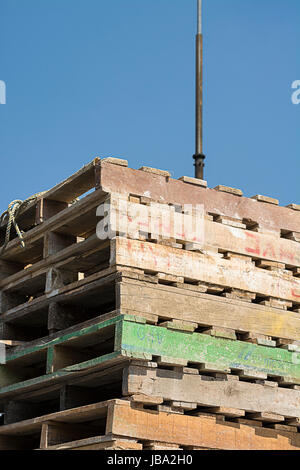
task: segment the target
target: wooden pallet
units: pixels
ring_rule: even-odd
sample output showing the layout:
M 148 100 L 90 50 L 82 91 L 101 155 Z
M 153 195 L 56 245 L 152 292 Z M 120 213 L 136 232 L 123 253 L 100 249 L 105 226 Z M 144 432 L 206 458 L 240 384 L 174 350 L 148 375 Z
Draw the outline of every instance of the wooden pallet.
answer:
M 245 417 L 258 419 L 260 414 L 260 421 L 264 422 L 264 417 L 272 415 L 274 422 L 282 423 L 286 418 L 300 418 L 300 391 L 287 389 L 278 386 L 277 382 L 258 380 L 254 384 L 239 380 L 239 376 L 224 374 L 215 374 L 215 376 L 199 375 L 199 370 L 192 368 L 176 368 L 170 370 L 157 366 L 156 362 L 150 365 L 144 364 L 131 365 L 125 368 L 123 378 L 123 395 L 133 396 L 135 402 L 147 403 L 147 397 L 157 398 L 169 403 L 173 409 L 190 410 L 196 410 L 200 407 L 206 408 L 207 412 L 236 417 Z
M 193 284 L 186 282 L 174 282 L 170 285 L 163 283 L 155 274 L 151 275 L 132 271 L 123 268 L 121 280 L 117 284 L 117 290 L 116 294 L 117 306 L 125 314 L 134 314 L 141 317 L 146 314 L 149 318 L 170 320 L 175 319 L 182 321 L 195 323 L 197 328 L 204 328 L 217 327 L 226 330 L 230 330 L 237 335 L 252 332 L 263 338 L 285 338 L 292 341 L 299 341 L 299 334 L 300 320 L 299 313 L 262 305 L 241 300 L 241 295 L 234 298 L 228 298 L 208 292 L 215 287 Z
M 88 446 L 95 443 L 111 442 L 122 438 L 134 445 L 140 442 L 163 442 L 172 445 L 213 449 L 236 450 L 298 450 L 300 445 L 300 435 L 296 433 L 275 429 L 260 428 L 238 423 L 222 422 L 215 417 L 202 415 L 198 416 L 192 416 L 138 409 L 125 400 L 113 400 L 64 411 L 0 427 L 0 446 L 1 450 L 35 449 L 40 448 L 64 449 Z
M 199 281 L 220 286 L 225 288 L 229 288 L 252 292 L 260 296 L 276 298 L 291 302 L 296 309 L 300 304 L 300 283 L 299 278 L 255 267 L 250 264 L 204 254 L 197 253 L 135 240 L 116 237 L 113 241 L 111 263 L 118 265 L 141 269 L 151 272 L 158 272 L 170 275 L 182 277 L 195 282 Z
M 260 196 L 252 200 L 243 198 L 241 192 L 224 187 L 206 189 L 192 179 L 172 180 L 169 174 L 151 169 L 130 170 L 125 161 L 96 159 L 70 178 L 46 193 L 22 212 L 19 220 L 26 246 L 22 249 L 17 238 L 11 240 L 0 260 L 0 340 L 7 345 L 7 363 L 0 366 L 0 411 L 5 413 L 5 425 L 0 427 L 0 448 L 121 449 L 266 449 L 293 449 L 298 447 L 300 369 L 298 364 L 300 308 L 300 215 L 295 209 L 278 207 L 276 201 Z M 182 217 L 183 204 L 203 204 L 205 211 L 203 221 L 204 241 L 196 243 L 185 233 L 169 233 L 163 217 L 157 214 L 164 230 L 163 237 L 145 236 L 145 228 L 151 226 L 150 204 L 157 201 L 175 204 L 178 217 Z M 120 237 L 116 226 L 117 236 L 112 240 L 100 241 L 96 234 L 96 208 L 107 201 L 116 206 L 120 198 L 144 211 L 148 223 L 129 239 Z M 96 404 L 96 401 L 122 397 L 129 398 Z M 0 243 L 6 228 L 5 222 L 0 228 Z
M 233 258 L 237 255 L 246 262 L 255 262 L 261 268 L 271 270 L 283 270 L 287 268 L 291 270 L 300 266 L 300 254 L 299 235 L 294 232 L 280 231 L 274 233 L 270 232 L 259 231 L 255 223 L 251 226 L 244 224 L 242 220 L 220 216 L 212 217 L 205 214 L 196 206 L 189 211 L 182 206 L 169 206 L 165 204 L 157 204 L 149 198 L 142 204 L 143 198 L 133 198 L 129 195 L 112 194 L 105 201 L 111 205 L 106 208 L 106 219 L 110 218 L 111 229 L 117 233 L 127 232 L 128 238 L 155 241 L 160 244 L 169 242 L 170 246 L 192 250 L 199 250 L 203 252 L 212 252 L 227 254 Z

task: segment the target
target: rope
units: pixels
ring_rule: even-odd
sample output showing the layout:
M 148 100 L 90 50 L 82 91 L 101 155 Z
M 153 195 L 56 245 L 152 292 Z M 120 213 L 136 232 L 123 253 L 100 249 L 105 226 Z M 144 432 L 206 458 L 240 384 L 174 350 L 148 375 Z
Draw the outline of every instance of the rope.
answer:
M 25 249 L 25 243 L 23 237 L 24 232 L 20 230 L 19 225 L 18 227 L 17 219 L 21 211 L 25 209 L 28 205 L 35 201 L 46 192 L 40 192 L 30 197 L 23 201 L 21 200 L 15 200 L 10 203 L 7 210 L 1 215 L 0 220 L 0 227 L 7 217 L 7 224 L 4 244 L 0 249 L 0 257 L 5 252 L 6 247 L 10 240 L 12 226 L 14 226 L 17 235 L 20 241 L 21 247 Z

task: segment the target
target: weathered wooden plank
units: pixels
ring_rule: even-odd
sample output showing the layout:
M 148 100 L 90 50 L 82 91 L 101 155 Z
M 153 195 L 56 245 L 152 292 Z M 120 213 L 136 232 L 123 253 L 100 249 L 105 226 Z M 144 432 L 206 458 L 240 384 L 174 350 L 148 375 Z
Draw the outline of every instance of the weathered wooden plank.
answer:
M 149 441 L 151 442 L 147 442 L 144 447 L 144 450 L 157 451 L 164 450 L 175 451 L 182 450 L 179 445 L 175 444 L 166 443 L 153 441 Z
M 292 433 L 248 426 L 236 423 L 225 423 L 217 422 L 215 417 L 199 416 L 195 417 L 173 413 L 156 412 L 156 411 L 136 409 L 131 408 L 129 404 L 118 403 L 114 408 L 112 423 L 109 431 L 122 436 L 133 437 L 142 440 L 146 440 L 173 443 L 178 445 L 204 447 L 204 448 L 226 450 L 300 450 L 300 437 L 298 433 Z
M 43 338 L 42 340 L 35 342 L 31 345 L 22 347 L 22 346 L 8 352 L 6 359 L 7 364 L 20 358 L 37 353 L 50 348 L 61 346 L 72 348 L 73 343 L 78 347 L 81 343 L 83 348 L 85 348 L 87 343 L 88 345 L 99 344 L 101 340 L 107 340 L 110 336 L 114 337 L 114 327 L 126 317 L 120 315 L 113 318 L 100 321 L 84 328 L 79 326 L 78 328 L 73 331 L 64 333 L 60 336 L 48 339 Z M 67 353 L 62 353 L 62 357 L 67 356 Z M 82 343 L 79 342 L 81 338 Z
M 218 380 L 208 377 L 192 374 L 183 374 L 179 372 L 168 370 L 134 366 L 130 366 L 124 370 L 123 381 L 123 395 L 144 394 L 151 397 L 162 398 L 166 401 L 193 402 L 199 406 L 216 407 L 222 407 L 240 409 L 249 412 L 254 412 L 275 413 L 289 418 L 294 417 L 300 417 L 300 391 L 265 385 L 261 385 L 234 380 Z
M 252 292 L 265 296 L 269 296 L 289 300 L 300 303 L 300 280 L 287 274 L 283 273 L 267 271 L 253 266 L 249 263 L 245 263 L 235 260 L 228 260 L 206 254 L 202 254 L 139 241 L 116 237 L 112 249 L 111 263 L 119 265 L 138 268 L 146 270 L 181 276 L 187 278 Z
M 44 243 L 43 258 L 46 258 L 70 246 L 77 242 L 76 237 L 61 234 L 53 232 L 49 232 L 44 235 Z
M 250 332 L 268 336 L 296 340 L 300 340 L 300 318 L 298 313 L 290 311 L 288 312 L 278 309 L 212 295 L 204 294 L 195 290 L 189 290 L 172 286 L 160 285 L 154 285 L 150 283 L 131 279 L 124 276 L 118 285 L 117 296 L 118 306 L 122 313 L 141 316 L 146 314 L 157 315 L 163 318 L 194 322 L 204 326 L 214 326 L 231 329 L 240 332 Z
M 287 239 L 279 238 L 266 233 L 257 233 L 248 230 L 244 230 L 205 220 L 204 223 L 205 227 L 204 234 L 205 245 L 235 253 L 246 255 L 255 258 L 264 259 L 274 261 L 288 265 L 293 265 L 298 266 L 300 262 L 300 245 L 296 242 Z

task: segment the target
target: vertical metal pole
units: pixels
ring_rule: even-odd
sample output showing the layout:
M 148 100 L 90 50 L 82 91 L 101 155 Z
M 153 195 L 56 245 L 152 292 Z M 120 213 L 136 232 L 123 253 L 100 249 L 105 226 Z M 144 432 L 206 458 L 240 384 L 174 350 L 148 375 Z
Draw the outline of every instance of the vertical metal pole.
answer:
M 198 23 L 196 39 L 196 137 L 195 154 L 193 157 L 195 161 L 195 177 L 198 179 L 204 179 L 204 161 L 205 157 L 203 154 L 203 47 L 202 24 L 202 0 L 198 0 L 198 10 L 197 21 Z

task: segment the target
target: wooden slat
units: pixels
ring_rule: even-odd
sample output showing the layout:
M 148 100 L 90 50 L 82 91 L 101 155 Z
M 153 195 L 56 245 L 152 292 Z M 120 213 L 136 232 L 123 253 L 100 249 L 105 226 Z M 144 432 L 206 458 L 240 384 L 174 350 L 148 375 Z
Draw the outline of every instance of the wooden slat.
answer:
M 16 396 L 21 397 L 25 394 L 54 385 L 65 383 L 66 381 L 71 382 L 81 381 L 81 379 L 85 380 L 88 375 L 95 372 L 100 372 L 115 365 L 119 366 L 128 362 L 126 358 L 117 353 L 111 353 L 83 363 L 73 365 L 50 374 L 40 376 L 10 385 L 0 388 L 0 400 L 3 401 L 7 399 L 11 399 Z

